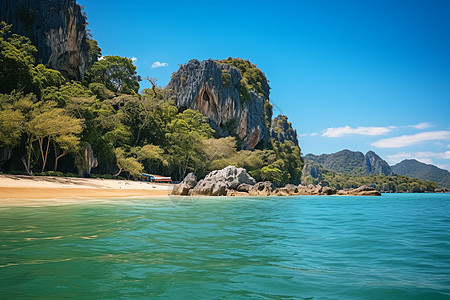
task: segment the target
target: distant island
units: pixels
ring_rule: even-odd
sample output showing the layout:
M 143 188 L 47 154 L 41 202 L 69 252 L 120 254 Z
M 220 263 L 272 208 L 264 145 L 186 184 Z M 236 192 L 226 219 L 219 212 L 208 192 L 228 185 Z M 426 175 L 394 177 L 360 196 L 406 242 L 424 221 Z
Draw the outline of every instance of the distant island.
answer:
M 160 174 L 181 182 L 189 172 L 201 179 L 214 170 L 223 169 L 229 165 L 244 169 L 257 182 L 270 182 L 279 188 L 288 184 L 318 185 L 341 190 L 368 186 L 381 192 L 430 192 L 450 187 L 449 171 L 426 168 L 418 163 L 403 162 L 391 167 L 372 150 L 365 155 L 347 150 L 328 155 L 307 155 L 302 157 L 296 131 L 285 115 L 273 116 L 269 85 L 265 74 L 252 62 L 239 58 L 230 58 L 219 60 L 189 61 L 172 74 L 170 83 L 165 88 L 157 86 L 155 78 L 146 77 L 153 87 L 139 91 L 141 79 L 131 58 L 116 56 L 103 56 L 100 47 L 87 30 L 86 17 L 76 2 L 47 1 L 8 1 L 7 8 L 0 11 L 0 20 L 0 170 L 7 174 L 16 174 L 105 178 L 135 178 L 144 173 Z

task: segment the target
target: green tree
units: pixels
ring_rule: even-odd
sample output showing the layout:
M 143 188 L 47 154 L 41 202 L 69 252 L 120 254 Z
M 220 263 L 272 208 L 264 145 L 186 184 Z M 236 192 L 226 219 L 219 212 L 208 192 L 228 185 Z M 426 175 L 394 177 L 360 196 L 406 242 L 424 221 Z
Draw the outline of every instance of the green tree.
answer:
M 101 52 L 102 51 L 98 44 L 96 40 L 89 38 L 88 37 L 87 41 L 89 58 L 88 65 L 91 66 L 100 59 L 102 55 Z
M 24 121 L 24 117 L 22 113 L 19 109 L 15 107 L 13 102 L 14 96 L 0 94 L 0 147 L 6 147 L 11 148 L 17 145 L 19 142 L 20 137 L 23 131 Z
M 213 131 L 207 122 L 207 119 L 200 112 L 188 109 L 182 113 L 177 115 L 173 121 L 168 126 L 168 133 L 166 134 L 169 144 L 168 151 L 172 165 L 178 169 L 178 177 L 183 179 L 188 169 L 194 172 L 198 170 L 205 158 L 205 153 L 202 142 L 203 139 L 207 139 L 212 137 Z
M 33 91 L 34 87 L 33 83 L 34 67 L 35 60 L 34 57 L 37 52 L 36 47 L 32 45 L 31 41 L 27 38 L 16 34 L 11 35 L 11 25 L 8 25 L 4 22 L 0 22 L 0 93 L 9 93 L 16 89 L 21 89 L 27 92 Z
M 31 141 L 38 141 L 39 149 L 42 161 L 42 166 L 41 171 L 44 171 L 47 163 L 50 146 L 52 141 L 62 149 L 62 154 L 57 155 L 55 163 L 56 165 L 59 158 L 65 155 L 69 151 L 71 146 L 75 147 L 79 140 L 78 136 L 82 130 L 82 120 L 69 116 L 63 109 L 59 108 L 49 107 L 49 108 L 35 115 L 28 123 L 28 132 L 31 137 Z
M 260 175 L 263 180 L 266 180 L 271 181 L 276 183 L 280 183 L 284 181 L 283 175 L 284 175 L 282 171 L 278 168 L 269 166 L 266 166 L 261 169 L 261 173 Z
M 137 175 L 142 173 L 144 168 L 142 164 L 138 161 L 138 159 L 131 154 L 126 152 L 123 148 L 116 148 L 114 152 L 115 154 L 116 160 L 116 164 L 119 169 L 119 171 L 113 176 L 118 176 L 124 171 L 128 172 L 131 175 Z
M 141 79 L 136 72 L 136 66 L 134 66 L 131 59 L 125 57 L 113 56 L 106 56 L 94 63 L 92 67 L 87 70 L 84 80 L 89 84 L 95 82 L 100 83 L 106 86 L 106 88 L 114 92 L 129 94 L 136 94 L 139 89 L 139 82 Z
M 43 90 L 48 87 L 58 87 L 65 83 L 65 79 L 64 78 L 59 71 L 46 68 L 43 64 L 38 64 L 34 69 L 33 83 L 39 92 L 40 94 L 42 90 Z

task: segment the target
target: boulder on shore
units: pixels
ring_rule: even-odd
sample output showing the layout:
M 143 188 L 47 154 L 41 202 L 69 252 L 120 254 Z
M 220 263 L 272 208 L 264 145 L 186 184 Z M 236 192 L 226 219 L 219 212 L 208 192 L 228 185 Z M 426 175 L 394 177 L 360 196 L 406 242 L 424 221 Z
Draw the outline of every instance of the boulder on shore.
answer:
M 189 173 L 180 184 L 175 185 L 172 191 L 172 195 L 188 195 L 190 190 L 196 186 L 197 184 L 197 180 L 196 176 L 192 173 Z
M 246 170 L 242 168 L 238 168 L 234 166 L 228 166 L 223 169 L 219 170 L 215 170 L 211 172 L 203 179 L 198 182 L 194 187 L 189 190 L 189 195 L 223 196 L 230 194 L 229 191 L 246 192 L 254 185 L 256 184 L 256 180 L 248 174 Z
M 189 195 L 194 195 L 215 196 L 223 196 L 227 195 L 227 186 L 225 182 L 221 181 L 217 181 L 207 180 L 204 179 L 199 181 L 197 185 L 191 190 L 190 189 Z
M 381 196 L 381 193 L 373 188 L 374 187 L 365 186 L 361 186 L 361 187 L 353 189 L 345 190 L 341 190 L 336 193 L 339 195 L 345 195 L 364 196 Z
M 269 181 L 264 181 L 266 182 L 259 182 L 250 188 L 249 192 L 248 192 L 250 196 L 268 196 L 273 194 L 276 190 L 276 188 L 273 183 Z
M 278 189 L 277 191 L 277 195 L 280 196 L 287 196 L 298 195 L 298 188 L 296 185 L 292 184 L 287 184 L 287 185 L 283 187 Z

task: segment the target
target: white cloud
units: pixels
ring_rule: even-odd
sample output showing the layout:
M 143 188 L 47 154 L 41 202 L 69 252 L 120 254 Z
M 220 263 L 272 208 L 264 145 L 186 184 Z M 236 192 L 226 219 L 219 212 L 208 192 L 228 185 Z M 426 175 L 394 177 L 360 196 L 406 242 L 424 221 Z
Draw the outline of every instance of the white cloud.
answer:
M 408 126 L 416 129 L 425 129 L 433 126 L 429 123 L 427 122 L 423 122 L 415 125 L 410 125 Z
M 137 61 L 138 59 L 137 58 L 133 56 L 131 59 L 133 61 Z
M 164 62 L 162 63 L 158 61 L 156 61 L 152 64 L 152 68 L 165 67 L 169 66 L 168 65 L 168 64 Z
M 98 58 L 99 62 L 101 60 L 104 60 L 104 57 L 102 56 Z
M 303 134 L 299 134 L 299 137 L 307 136 L 309 135 L 305 133 Z
M 378 140 L 370 145 L 380 148 L 397 148 L 414 145 L 414 144 L 418 144 L 425 141 L 438 140 L 443 140 L 450 139 L 450 131 L 432 131 L 428 132 L 425 132 L 412 135 L 408 135 Z
M 433 164 L 437 166 L 439 166 L 437 164 L 433 163 L 432 158 L 441 159 L 446 159 L 444 160 L 450 159 L 450 151 L 447 151 L 442 153 L 426 151 L 427 152 L 421 152 L 409 153 L 403 152 L 396 154 L 392 155 L 388 155 L 386 158 L 389 164 L 393 165 L 405 159 L 415 159 L 424 163 L 429 164 Z M 444 169 L 446 168 L 448 167 L 444 167 Z M 446 165 L 441 165 L 444 166 Z
M 315 132 L 310 134 L 311 136 L 315 136 L 319 133 Z
M 436 166 L 442 169 L 445 169 L 450 171 L 450 165 L 444 164 L 436 164 Z
M 446 159 L 450 159 L 450 151 L 447 151 L 442 153 L 432 152 L 427 151 L 425 152 L 417 152 L 416 155 L 419 158 L 431 158 Z
M 409 153 L 403 152 L 400 153 L 392 155 L 388 155 L 386 158 L 386 159 L 391 165 L 401 161 L 405 159 L 409 159 L 413 158 L 413 155 Z
M 434 165 L 433 161 L 429 158 L 416 158 L 416 160 L 426 164 L 432 164 Z
M 389 155 L 386 157 L 386 161 L 391 165 L 394 165 L 406 159 L 415 159 L 423 163 L 430 164 L 434 164 L 432 160 L 429 158 L 419 157 L 413 154 L 407 153 L 402 152 L 402 153 L 395 154 L 393 155 Z
M 347 135 L 367 135 L 372 136 L 385 134 L 389 132 L 393 129 L 397 127 L 393 126 L 383 127 L 361 127 L 353 128 L 349 126 L 344 126 L 346 127 L 331 128 L 327 128 L 323 134 L 321 135 L 323 136 L 336 138 L 334 137 L 341 137 Z

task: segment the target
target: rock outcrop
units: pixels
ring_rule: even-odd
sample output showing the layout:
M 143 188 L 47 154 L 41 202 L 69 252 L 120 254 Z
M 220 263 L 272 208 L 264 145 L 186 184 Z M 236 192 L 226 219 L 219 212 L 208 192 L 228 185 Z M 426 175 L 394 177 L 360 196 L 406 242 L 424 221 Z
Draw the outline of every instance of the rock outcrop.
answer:
M 189 173 L 183 180 L 182 182 L 174 186 L 173 190 L 172 191 L 172 195 L 188 195 L 190 190 L 196 186 L 197 184 L 197 180 L 196 176 L 192 173 Z
M 211 172 L 203 179 L 197 182 L 196 176 L 191 173 L 186 176 L 183 181 L 175 186 L 172 191 L 172 195 L 209 196 L 282 196 L 305 195 L 333 195 L 337 194 L 342 195 L 382 195 L 377 191 L 370 187 L 365 186 L 355 189 L 341 191 L 337 191 L 334 187 L 330 187 L 318 185 L 298 186 L 291 184 L 278 188 L 271 181 L 260 182 L 256 183 L 255 179 L 248 174 L 245 169 L 233 166 L 229 166 L 221 170 L 216 170 Z
M 203 179 L 198 182 L 192 173 L 188 174 L 181 183 L 175 186 L 172 192 L 173 195 L 195 195 L 218 196 L 224 196 L 231 193 L 229 191 L 238 192 L 247 192 L 256 182 L 254 178 L 249 175 L 245 169 L 241 168 L 237 168 L 234 166 L 229 166 L 221 170 L 216 170 L 211 172 Z
M 172 74 L 172 78 L 167 87 L 173 91 L 175 103 L 180 110 L 189 109 L 198 110 L 209 118 L 211 126 L 216 132 L 216 137 L 225 137 L 229 135 L 237 136 L 242 142 L 242 148 L 247 149 L 262 148 L 269 139 L 269 128 L 272 115 L 271 109 L 267 109 L 269 98 L 269 88 L 266 82 L 262 84 L 264 86 L 263 93 L 259 94 L 252 90 L 249 91 L 250 97 L 248 101 L 241 98 L 241 84 L 242 76 L 239 70 L 225 63 L 220 63 L 209 59 L 204 61 L 192 60 L 180 67 L 178 71 Z
M 81 80 L 83 76 L 88 63 L 88 47 L 86 39 L 86 18 L 82 12 L 81 7 L 77 4 L 75 0 L 48 0 L 44 1 L 26 0 L 2 0 L 0 3 L 0 20 L 13 25 L 12 32 L 29 37 L 38 50 L 38 62 L 60 71 L 65 78 L 73 80 Z
M 289 122 L 287 116 L 281 115 L 279 115 L 273 119 L 271 123 L 270 134 L 271 137 L 283 143 L 286 141 L 290 141 L 296 146 L 300 145 L 299 144 L 298 142 L 297 131 L 293 129 L 292 124 L 293 123 Z
M 228 191 L 239 191 L 238 188 L 239 186 L 241 190 L 246 190 L 246 187 L 242 185 L 247 185 L 251 186 L 256 184 L 255 179 L 249 175 L 245 169 L 241 168 L 237 168 L 234 166 L 228 166 L 221 170 L 216 170 L 209 173 L 204 179 L 200 180 L 197 184 L 188 194 L 193 195 L 224 196 L 228 194 Z
M 390 167 L 386 161 L 385 161 L 374 152 L 373 151 L 369 151 L 364 155 L 365 161 L 366 173 L 372 175 L 391 175 L 392 171 Z
M 276 194 L 276 188 L 273 183 L 269 181 L 264 181 L 266 182 L 259 182 L 252 187 L 248 192 L 250 196 L 268 196 Z
M 381 193 L 373 188 L 374 187 L 362 186 L 361 187 L 353 189 L 345 190 L 340 190 L 336 193 L 339 195 L 343 195 L 362 196 L 381 196 Z

